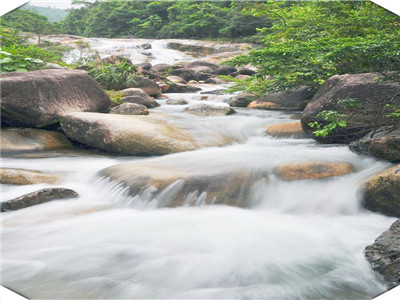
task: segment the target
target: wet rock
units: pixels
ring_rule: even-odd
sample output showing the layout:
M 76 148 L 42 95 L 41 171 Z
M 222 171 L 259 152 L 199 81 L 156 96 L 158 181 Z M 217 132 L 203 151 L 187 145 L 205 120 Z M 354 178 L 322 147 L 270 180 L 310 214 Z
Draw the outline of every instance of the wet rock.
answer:
M 382 76 L 377 73 L 365 73 L 361 74 L 357 74 L 335 75 L 328 79 L 321 87 L 304 110 L 302 120 L 303 127 L 310 136 L 315 129 L 311 128 L 308 124 L 316 121 L 325 124 L 324 120 L 317 117 L 320 112 L 326 110 L 333 110 L 345 115 L 352 115 L 351 118 L 345 118 L 347 124 L 346 128 L 340 128 L 326 137 L 312 137 L 319 141 L 327 143 L 349 143 L 358 139 L 364 136 L 375 128 L 393 125 L 395 119 L 386 117 L 391 111 L 385 106 L 390 100 L 394 107 L 400 104 L 400 83 L 379 80 Z M 345 99 L 358 99 L 362 106 L 353 112 L 343 104 Z
M 147 43 L 143 44 L 142 43 L 141 48 L 142 48 L 146 50 L 151 49 L 152 49 L 152 48 L 151 44 Z
M 124 103 L 114 108 L 109 112 L 113 114 L 133 115 L 148 115 L 149 113 L 148 108 L 145 106 L 140 104 L 134 103 Z
M 400 217 L 400 164 L 393 167 L 374 176 L 366 181 L 363 188 L 363 193 L 364 191 L 362 202 L 363 206 L 371 211 L 380 212 L 387 215 L 392 216 Z
M 54 174 L 37 171 L 20 169 L 8 168 L 0 168 L 0 183 L 5 184 L 23 185 L 36 184 L 42 183 L 55 184 L 61 180 L 61 176 Z
M 178 76 L 172 75 L 171 76 L 167 76 L 166 78 L 173 83 L 176 83 L 174 84 L 178 83 L 187 84 L 187 81 L 184 79 Z
M 145 116 L 116 115 L 112 114 L 85 113 L 73 113 L 67 114 L 60 118 L 61 127 L 68 137 L 74 140 L 100 150 L 127 155 L 140 155 L 144 156 L 161 155 L 178 152 L 195 150 L 199 147 L 190 134 L 185 130 L 153 115 Z
M 126 96 L 121 99 L 122 102 L 126 102 L 139 104 L 144 106 L 148 108 L 152 108 L 160 106 L 153 98 L 144 98 L 140 96 Z
M 174 68 L 174 66 L 167 64 L 157 64 L 152 66 L 151 70 L 155 72 L 159 72 L 161 73 L 165 72 L 169 70 L 173 70 Z
M 279 165 L 274 169 L 274 173 L 283 180 L 288 181 L 310 179 L 317 179 L 344 175 L 349 174 L 354 172 L 354 168 L 351 164 L 347 163 L 325 162 L 307 162 L 303 163 L 296 163 Z
M 294 89 L 281 92 L 272 93 L 261 97 L 257 99 L 249 104 L 248 108 L 262 109 L 271 110 L 302 110 L 305 106 L 307 101 L 311 99 L 312 95 L 310 88 L 306 87 L 302 87 L 300 88 Z
M 400 285 L 400 220 L 398 220 L 391 225 L 390 229 L 381 234 L 372 245 L 367 246 L 365 249 L 365 256 L 372 266 L 372 269 L 382 275 L 389 288 L 389 289 Z
M 146 92 L 147 94 L 151 96 L 155 96 L 159 94 L 161 94 L 161 89 L 158 84 L 151 80 L 145 77 L 139 76 L 134 76 L 134 79 L 133 77 L 134 82 L 129 85 L 133 88 L 139 88 Z
M 190 67 L 189 69 L 197 73 L 212 73 L 213 71 L 213 69 L 209 67 L 205 66 L 196 66 L 194 67 Z
M 139 88 L 130 88 L 122 90 L 120 92 L 122 96 L 139 96 L 146 99 L 146 100 L 151 101 L 153 98 L 148 95 L 145 91 Z
M 214 70 L 220 67 L 219 65 L 205 61 L 195 61 L 186 65 L 187 68 L 191 68 L 192 69 L 198 67 L 206 67 L 211 69 Z
M 284 123 L 271 125 L 267 126 L 266 130 L 266 134 L 276 137 L 293 138 L 306 138 L 307 136 L 303 130 L 302 127 L 301 122 L 293 122 L 291 123 Z
M 189 103 L 186 100 L 182 99 L 168 99 L 166 102 L 166 104 L 171 105 L 185 105 Z
M 390 128 L 382 128 L 373 134 L 372 132 L 357 141 L 351 142 L 349 146 L 351 150 L 357 153 L 368 155 L 395 163 L 396 162 L 400 162 L 400 129 L 394 130 Z
M 199 82 L 195 80 L 191 80 L 187 83 L 190 84 L 198 84 Z
M 183 111 L 184 113 L 188 113 L 200 116 L 215 116 L 230 115 L 235 113 L 235 110 L 234 110 L 228 106 L 218 106 L 206 104 L 196 104 L 186 107 Z
M 177 84 L 173 83 L 169 84 L 169 89 L 165 92 L 172 93 L 195 93 L 201 90 L 201 88 L 191 85 L 176 83 Z
M 136 69 L 140 74 L 143 70 L 147 71 L 150 71 L 152 67 L 152 64 L 147 62 L 143 63 L 141 63 L 136 65 Z
M 247 107 L 250 103 L 254 97 L 254 95 L 250 93 L 241 93 L 241 94 L 233 96 L 233 97 L 229 99 L 229 105 L 233 107 Z
M 1 153 L 3 154 L 23 152 L 42 151 L 56 150 L 63 149 L 69 149 L 73 148 L 73 146 L 63 133 L 31 128 L 2 128 L 0 137 L 1 143 Z
M 17 210 L 36 205 L 59 199 L 74 198 L 78 197 L 78 193 L 70 189 L 60 188 L 47 188 L 38 191 L 26 194 L 11 200 L 5 201 L 1 203 L 1 211 L 3 212 Z
M 209 79 L 205 80 L 205 83 L 212 84 L 223 84 L 228 82 L 227 80 L 215 77 L 211 77 L 213 78 L 207 78 Z
M 13 126 L 42 127 L 57 123 L 58 121 L 57 117 L 64 113 L 81 111 L 102 112 L 108 111 L 111 104 L 111 101 L 97 82 L 83 71 L 75 71 L 51 69 L 52 70 L 44 70 L 28 72 L 6 73 L 0 75 L 1 91 L 1 122 Z
M 221 66 L 223 67 L 218 67 L 218 68 L 214 70 L 214 74 L 219 75 L 230 75 L 232 73 L 237 71 L 237 69 L 233 67 L 225 66 Z
M 193 70 L 185 68 L 177 68 L 179 69 L 175 69 L 169 72 L 172 75 L 178 76 L 182 78 L 186 81 L 193 80 L 197 80 L 198 78 L 196 72 L 193 71 Z
M 246 68 L 244 68 L 240 70 L 239 69 L 238 74 L 245 75 L 247 75 L 251 76 L 257 73 L 253 70 Z
M 224 89 L 215 89 L 217 90 L 205 91 L 200 93 L 200 94 L 204 94 L 219 95 L 225 95 L 226 90 Z
M 130 195 L 152 194 L 147 196 L 150 201 L 156 198 L 158 202 L 158 206 L 167 206 L 172 207 L 186 204 L 191 205 L 198 203 L 201 200 L 208 204 L 224 204 L 243 207 L 250 206 L 248 194 L 249 195 L 251 184 L 254 179 L 252 174 L 249 170 L 224 167 L 225 168 L 214 168 L 194 169 L 190 163 L 180 163 L 183 161 L 175 157 L 174 163 L 169 165 L 167 161 L 156 159 L 151 159 L 144 162 L 136 162 L 119 164 L 102 170 L 100 174 L 113 181 L 128 187 Z M 164 192 L 167 188 L 168 193 Z

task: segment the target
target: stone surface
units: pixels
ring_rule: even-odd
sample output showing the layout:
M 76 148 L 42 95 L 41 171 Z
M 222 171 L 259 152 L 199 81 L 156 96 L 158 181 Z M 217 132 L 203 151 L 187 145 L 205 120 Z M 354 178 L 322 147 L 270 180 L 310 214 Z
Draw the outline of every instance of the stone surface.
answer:
M 365 256 L 372 266 L 372 269 L 382 275 L 389 288 L 392 288 L 400 285 L 400 220 L 398 220 L 391 225 L 390 229 L 381 234 L 372 245 L 367 246 L 365 249 Z
M 311 99 L 312 95 L 311 91 L 309 87 L 301 87 L 299 88 L 285 91 L 281 92 L 272 93 L 261 97 L 252 102 L 248 106 L 248 108 L 262 109 L 271 110 L 302 110 L 305 106 L 307 101 Z
M 266 134 L 276 137 L 293 138 L 306 138 L 307 136 L 303 130 L 300 122 L 294 122 L 290 123 L 287 123 L 275 124 L 267 126 L 266 130 Z
M 184 79 L 178 76 L 172 75 L 171 76 L 167 76 L 166 78 L 173 83 L 178 83 L 187 84 L 187 81 Z
M 160 106 L 157 101 L 150 97 L 148 98 L 144 98 L 140 96 L 126 96 L 121 99 L 122 102 L 126 102 L 138 104 L 142 105 L 148 108 L 154 108 Z
M 395 130 L 388 128 L 382 128 L 373 135 L 371 133 L 364 137 L 356 141 L 351 142 L 349 146 L 351 150 L 357 153 L 368 155 L 395 163 L 400 161 L 400 128 Z
M 143 105 L 135 103 L 124 103 L 114 108 L 109 112 L 112 114 L 132 115 L 148 115 L 149 111 L 147 107 Z
M 42 183 L 55 184 L 61 180 L 61 176 L 56 174 L 46 173 L 38 171 L 20 169 L 8 168 L 0 168 L 0 183 L 5 184 L 25 185 Z
M 182 99 L 168 99 L 166 102 L 166 104 L 171 105 L 185 105 L 189 103 L 186 100 Z
M 286 181 L 298 180 L 311 179 L 317 179 L 344 175 L 349 174 L 354 172 L 354 168 L 351 164 L 347 163 L 325 162 L 306 162 L 304 163 L 297 163 L 285 164 L 277 166 L 274 171 L 277 176 Z
M 366 181 L 363 188 L 363 196 L 362 203 L 364 207 L 368 209 L 376 212 L 380 212 L 387 215 L 392 216 L 400 217 L 400 164 L 393 167 L 374 176 Z
M 176 157 L 171 164 L 170 161 L 157 158 L 144 161 L 119 164 L 102 170 L 100 174 L 117 183 L 120 183 L 129 188 L 130 195 L 140 195 L 150 193 L 147 198 L 150 201 L 157 198 L 157 206 L 167 206 L 172 207 L 186 204 L 191 205 L 195 204 L 198 200 L 202 200 L 209 204 L 224 204 L 236 206 L 245 207 L 250 205 L 248 196 L 253 179 L 252 174 L 249 170 L 230 168 L 227 166 L 219 168 L 195 169 L 183 159 Z
M 184 129 L 169 123 L 165 120 L 155 117 L 153 114 L 148 116 L 135 116 L 108 114 L 87 113 L 72 113 L 63 116 L 60 120 L 63 130 L 69 138 L 97 149 L 103 150 L 109 152 L 127 155 L 141 155 L 145 156 L 158 155 L 194 150 L 198 148 L 197 144 L 189 133 Z
M 111 104 L 111 101 L 97 82 L 83 71 L 76 71 L 52 69 L 28 72 L 6 73 L 0 74 L 1 92 L 1 122 L 13 126 L 44 127 L 58 122 L 57 117 L 65 113 L 81 111 L 96 112 L 107 112 Z
M 176 83 L 172 83 L 170 84 L 169 85 L 169 89 L 165 92 L 168 93 L 195 93 L 201 90 L 201 88 L 192 85 Z
M 63 133 L 31 128 L 2 128 L 0 137 L 1 145 L 1 153 L 3 154 L 23 152 L 42 151 L 65 149 L 72 149 L 73 146 Z
M 252 102 L 252 98 L 254 98 L 254 95 L 250 93 L 241 93 L 241 94 L 233 96 L 233 97 L 229 99 L 229 105 L 233 107 L 246 107 Z
M 200 116 L 215 116 L 230 115 L 235 113 L 235 110 L 234 110 L 228 106 L 220 106 L 205 104 L 196 104 L 186 107 L 183 111 L 183 112 L 192 114 Z
M 130 84 L 131 88 L 139 88 L 146 92 L 148 95 L 152 96 L 156 96 L 162 92 L 162 91 L 159 85 L 154 81 L 145 77 L 140 76 L 136 76 L 133 78 L 134 82 Z
M 317 116 L 321 111 L 328 110 L 332 110 L 337 111 L 346 117 L 342 118 L 348 122 L 346 128 L 340 128 L 326 137 L 313 137 L 319 141 L 329 143 L 349 143 L 364 136 L 375 128 L 392 125 L 396 122 L 395 118 L 389 118 L 385 116 L 390 113 L 390 109 L 385 105 L 391 102 L 393 107 L 400 104 L 400 83 L 396 83 L 391 81 L 380 81 L 381 74 L 376 73 L 365 73 L 361 74 L 357 74 L 335 75 L 328 79 L 320 88 L 311 101 L 304 110 L 302 120 L 303 128 L 310 136 L 315 129 L 309 127 L 309 122 L 319 122 L 324 125 L 326 122 Z M 352 110 L 343 105 L 344 101 L 349 98 L 358 100 L 362 105 L 362 107 Z
M 214 70 L 214 74 L 219 75 L 228 75 L 232 73 L 237 71 L 237 69 L 233 67 L 225 66 L 221 66 Z
M 29 193 L 13 199 L 7 201 L 1 202 L 1 211 L 3 212 L 17 210 L 36 205 L 59 199 L 74 198 L 78 197 L 78 194 L 74 191 L 70 189 L 60 188 L 48 188 L 37 191 Z

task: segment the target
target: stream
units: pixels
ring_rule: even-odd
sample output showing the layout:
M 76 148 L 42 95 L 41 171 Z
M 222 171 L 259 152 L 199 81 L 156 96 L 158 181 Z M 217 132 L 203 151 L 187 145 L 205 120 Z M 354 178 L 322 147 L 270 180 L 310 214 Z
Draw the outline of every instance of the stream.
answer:
M 367 211 L 360 206 L 360 188 L 364 180 L 387 168 L 390 164 L 353 153 L 344 145 L 321 145 L 310 139 L 275 138 L 265 135 L 265 126 L 272 124 L 294 122 L 293 112 L 266 111 L 237 108 L 235 115 L 203 117 L 182 113 L 186 106 L 198 103 L 226 105 L 231 95 L 165 94 L 171 99 L 186 99 L 188 105 L 167 105 L 163 99 L 157 100 L 161 106 L 149 112 L 173 115 L 173 122 L 189 131 L 199 140 L 204 139 L 210 146 L 194 151 L 167 155 L 158 158 L 138 157 L 121 157 L 97 153 L 79 156 L 59 155 L 26 158 L 2 157 L 2 167 L 30 169 L 65 174 L 65 179 L 59 186 L 76 190 L 80 198 L 54 201 L 12 212 L 2 213 L 2 284 L 32 299 L 294 299 L 370 299 L 386 290 L 385 286 L 371 269 L 363 254 L 364 248 L 390 226 L 396 219 Z M 163 206 L 163 198 L 172 193 L 175 187 L 171 186 L 156 199 L 143 195 L 129 195 L 126 189 L 99 176 L 100 170 L 119 163 L 155 159 L 162 165 L 175 166 L 189 166 L 194 170 L 222 170 L 226 167 L 237 170 L 250 170 L 256 175 L 247 183 L 251 189 L 248 201 L 251 205 L 245 208 L 222 205 L 206 205 L 199 196 L 189 205 L 173 208 Z M 349 162 L 357 171 L 348 175 L 315 180 L 283 181 L 273 174 L 273 170 L 278 164 L 310 161 Z M 195 59 L 177 50 L 163 51 L 167 45 L 161 41 L 152 41 L 152 63 L 174 63 Z M 1 185 L 3 201 L 50 186 L 46 184 L 21 186 Z M 95 46 L 111 53 L 116 42 L 97 38 Z M 198 84 L 205 92 L 228 86 Z M 221 147 L 215 146 L 222 140 L 231 142 Z M 149 59 L 143 58 L 136 60 L 132 54 L 133 63 L 138 63 Z

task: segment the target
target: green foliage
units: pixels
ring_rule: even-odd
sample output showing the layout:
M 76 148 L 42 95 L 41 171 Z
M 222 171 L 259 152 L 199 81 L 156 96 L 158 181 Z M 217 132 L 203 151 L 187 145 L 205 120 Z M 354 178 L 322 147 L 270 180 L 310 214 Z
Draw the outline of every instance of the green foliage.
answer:
M 136 76 L 134 71 L 136 71 L 135 66 L 127 65 L 123 62 L 117 65 L 109 64 L 104 65 L 100 64 L 90 64 L 90 69 L 88 70 L 88 74 L 93 77 L 96 81 L 100 83 L 104 89 L 109 90 L 121 90 L 130 87 L 135 81 Z
M 123 94 L 120 92 L 112 90 L 110 90 L 106 91 L 106 93 L 109 97 L 111 101 L 111 107 L 114 107 L 124 103 L 124 102 L 120 100 L 123 98 Z
M 44 16 L 51 22 L 59 22 L 64 20 L 68 14 L 68 11 L 65 10 L 52 7 L 40 7 L 27 4 L 22 6 L 21 5 L 20 9 L 25 9 Z
M 265 3 L 255 3 L 248 5 L 245 9 L 246 13 L 256 16 L 267 15 L 274 21 L 273 26 L 260 29 L 259 33 L 263 36 L 262 41 L 265 45 L 261 48 L 252 50 L 248 55 L 241 55 L 231 60 L 228 64 L 235 66 L 239 65 L 250 64 L 258 67 L 258 75 L 254 80 L 259 85 L 264 82 L 257 94 L 288 89 L 304 85 L 316 88 L 332 75 L 338 74 L 389 71 L 400 69 L 400 18 L 384 9 L 370 2 L 362 1 L 341 1 L 275 2 L 269 1 Z M 264 80 L 266 76 L 270 76 L 268 80 Z
M 323 111 L 317 115 L 318 118 L 322 118 L 325 122 L 324 121 L 324 125 L 319 122 L 312 122 L 308 123 L 309 127 L 317 129 L 317 130 L 312 133 L 317 137 L 325 137 L 334 132 L 339 128 L 345 128 L 347 125 L 346 121 L 343 120 L 343 115 L 336 111 L 330 110 L 325 110 L 327 111 Z
M 242 15 L 240 12 L 247 2 L 223 1 L 114 1 L 98 1 L 93 3 L 86 3 L 84 7 L 70 10 L 70 13 L 64 21 L 63 28 L 67 33 L 95 37 L 113 37 L 132 36 L 146 38 L 175 38 L 222 39 L 234 39 L 256 35 L 256 28 L 268 26 L 270 23 L 267 16 L 256 17 L 251 15 Z
M 42 60 L 23 56 L 18 54 L 14 55 L 5 51 L 0 51 L 0 73 L 11 72 L 25 72 L 31 70 L 39 69 L 44 62 Z

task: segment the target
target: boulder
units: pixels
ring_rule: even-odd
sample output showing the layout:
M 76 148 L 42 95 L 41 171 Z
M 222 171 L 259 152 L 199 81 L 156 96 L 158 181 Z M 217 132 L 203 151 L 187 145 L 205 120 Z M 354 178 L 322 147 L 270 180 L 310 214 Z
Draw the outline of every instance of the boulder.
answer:
M 178 76 L 182 78 L 186 81 L 193 80 L 198 80 L 197 73 L 190 69 L 184 68 L 178 68 L 168 72 L 172 75 Z
M 361 74 L 357 74 L 335 75 L 328 79 L 321 87 L 304 110 L 302 120 L 303 127 L 306 132 L 311 135 L 316 130 L 307 125 L 311 122 L 319 122 L 326 125 L 326 121 L 316 116 L 324 110 L 334 110 L 344 115 L 344 120 L 348 122 L 346 128 L 340 128 L 326 137 L 313 137 L 319 141 L 329 143 L 349 143 L 362 137 L 375 128 L 392 125 L 396 122 L 395 118 L 391 118 L 385 117 L 393 110 L 396 105 L 400 105 L 400 83 L 378 80 L 383 77 L 377 73 L 365 73 Z M 347 99 L 354 99 L 358 100 L 362 107 L 353 109 L 345 105 Z M 386 103 L 392 103 L 392 109 L 386 108 Z
M 142 63 L 136 65 L 136 69 L 140 74 L 143 70 L 147 71 L 150 71 L 152 67 L 152 64 L 147 62 L 145 62 L 143 63 Z
M 144 98 L 140 96 L 126 96 L 121 99 L 122 102 L 126 102 L 139 104 L 144 106 L 148 108 L 152 108 L 160 106 L 153 98 Z
M 58 122 L 57 117 L 65 113 L 82 111 L 95 112 L 108 112 L 111 102 L 109 98 L 97 82 L 83 71 L 76 71 L 52 69 L 50 70 L 44 70 L 28 72 L 4 73 L 0 75 L 1 93 L 1 122 L 13 126 L 44 127 Z
M 113 108 L 110 112 L 112 114 L 132 115 L 148 115 L 149 113 L 148 108 L 145 106 L 140 104 L 134 103 L 124 103 L 122 104 L 117 106 Z
M 389 289 L 400 285 L 400 220 L 397 220 L 391 225 L 390 229 L 381 234 L 375 241 L 373 244 L 366 247 L 364 252 L 365 256 L 372 266 L 372 269 L 382 275 Z
M 300 88 L 279 92 L 268 94 L 261 97 L 257 99 L 249 104 L 248 108 L 262 109 L 271 110 L 302 110 L 305 106 L 305 102 L 311 99 L 312 96 L 311 89 L 307 87 L 300 87 Z
M 146 50 L 151 49 L 152 49 L 152 45 L 148 43 L 144 43 L 146 44 L 142 44 L 141 47 L 142 48 Z
M 151 80 L 145 77 L 139 76 L 134 76 L 134 79 L 133 77 L 134 82 L 129 85 L 133 88 L 139 88 L 146 92 L 147 94 L 151 96 L 155 96 L 159 94 L 161 94 L 161 89 L 158 84 Z
M 251 77 L 252 76 L 247 75 L 239 74 L 235 76 L 235 79 L 241 80 L 245 80 Z
M 356 141 L 351 142 L 349 146 L 351 150 L 357 153 L 368 155 L 395 163 L 396 162 L 400 162 L 400 128 L 396 130 L 389 128 L 382 128 L 375 133 L 371 132 L 364 137 Z
M 2 128 L 0 137 L 1 143 L 1 153 L 6 154 L 10 153 L 14 154 L 18 152 L 23 152 L 44 151 L 51 150 L 72 149 L 73 146 L 63 133 L 31 128 Z
M 79 195 L 74 191 L 70 189 L 60 188 L 47 188 L 38 191 L 29 193 L 13 199 L 7 201 L 1 202 L 1 211 L 3 212 L 17 210 L 36 205 L 48 202 L 53 200 L 69 198 L 75 198 Z
M 37 171 L 20 169 L 6 168 L 0 168 L 0 183 L 5 184 L 23 185 L 36 184 L 42 183 L 55 184 L 61 180 L 61 178 L 59 175 Z
M 166 104 L 171 105 L 185 105 L 189 103 L 186 100 L 182 99 L 168 99 L 166 102 Z
M 235 113 L 235 110 L 234 110 L 228 106 L 220 106 L 205 104 L 197 104 L 186 107 L 183 111 L 185 113 L 189 113 L 194 115 L 203 116 L 217 116 L 230 115 Z
M 155 64 L 157 65 L 153 65 L 151 69 L 153 72 L 157 72 L 162 73 L 169 70 L 173 70 L 174 68 L 174 66 L 167 64 Z
M 43 69 L 63 69 L 65 68 L 59 65 L 60 64 L 52 63 L 47 63 L 42 67 L 40 68 Z
M 247 107 L 255 96 L 253 94 L 249 93 L 241 93 L 241 94 L 233 96 L 233 97 L 229 99 L 229 105 L 233 107 Z
M 201 90 L 201 88 L 191 85 L 176 83 L 170 83 L 169 85 L 169 89 L 165 92 L 172 93 L 195 93 Z
M 127 89 L 121 90 L 119 93 L 123 96 L 139 96 L 143 98 L 144 98 L 149 101 L 153 100 L 153 98 L 148 95 L 145 91 L 140 88 L 129 88 Z
M 219 65 L 215 64 L 205 61 L 195 61 L 186 65 L 187 68 L 191 68 L 192 69 L 198 67 L 206 67 L 211 69 L 214 70 L 220 67 Z
M 228 82 L 227 80 L 215 77 L 211 77 L 213 78 L 209 78 L 205 80 L 205 83 L 212 84 L 224 84 Z
M 237 69 L 233 67 L 225 66 L 221 66 L 214 70 L 214 74 L 219 75 L 230 75 L 232 73 L 237 71 Z
M 290 123 L 284 123 L 271 125 L 267 126 L 266 130 L 266 134 L 276 137 L 291 138 L 306 138 L 307 136 L 305 133 L 302 128 L 301 122 L 292 122 Z
M 187 84 L 187 81 L 184 79 L 178 76 L 172 75 L 171 76 L 167 76 L 166 78 L 173 83 L 176 83 L 174 84 L 178 83 Z
M 129 189 L 129 194 L 133 196 L 140 195 L 148 201 L 157 200 L 157 205 L 172 207 L 182 205 L 191 205 L 196 204 L 198 200 L 202 200 L 208 204 L 224 204 L 243 207 L 250 206 L 250 201 L 249 196 L 251 184 L 254 180 L 253 175 L 249 170 L 225 167 L 196 169 L 192 167 L 191 163 L 185 162 L 185 158 L 180 159 L 176 156 L 172 164 L 164 160 L 156 158 L 140 162 L 136 162 L 124 163 L 109 167 L 99 173 L 117 184 L 121 184 Z
M 400 164 L 393 167 L 374 176 L 366 181 L 363 187 L 363 196 L 362 203 L 364 207 L 372 211 L 379 212 L 391 216 L 400 217 Z
M 240 70 L 239 69 L 238 74 L 245 75 L 247 75 L 251 76 L 257 73 L 253 70 L 246 68 L 244 68 Z
M 295 163 L 279 165 L 274 169 L 274 173 L 283 180 L 288 181 L 310 179 L 317 179 L 344 175 L 349 174 L 354 172 L 354 168 L 351 164 L 342 162 L 343 163 L 331 162 L 306 162 L 304 163 Z
M 189 69 L 197 73 L 212 73 L 213 71 L 213 69 L 206 66 L 197 66 L 193 67 L 190 67 Z
M 146 156 L 167 154 L 171 153 L 195 150 L 199 147 L 192 137 L 187 131 L 164 120 L 153 116 L 140 116 L 122 115 L 91 113 L 73 113 L 64 115 L 60 119 L 61 127 L 68 137 L 74 140 L 100 150 L 127 155 L 139 155 Z
M 154 72 L 142 69 L 140 73 L 140 74 L 149 79 L 156 80 L 161 80 L 165 79 L 164 77 Z

